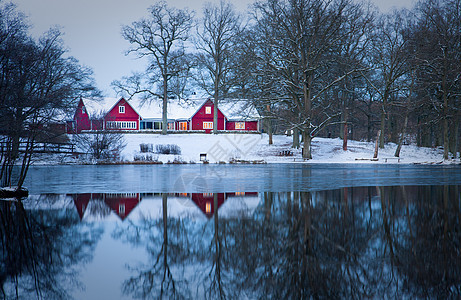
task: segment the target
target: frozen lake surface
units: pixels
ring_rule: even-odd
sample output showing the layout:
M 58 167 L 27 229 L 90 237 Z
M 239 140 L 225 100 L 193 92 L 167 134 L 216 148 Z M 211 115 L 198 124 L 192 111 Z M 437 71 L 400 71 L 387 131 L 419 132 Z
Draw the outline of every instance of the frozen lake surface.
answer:
M 425 185 L 461 184 L 461 166 L 423 165 L 381 165 L 319 164 L 273 164 L 251 165 L 218 165 L 188 164 L 186 165 L 115 165 L 105 166 L 97 165 L 41 166 L 31 167 L 24 185 L 28 188 L 31 194 L 54 193 L 100 193 L 115 192 L 119 193 L 186 192 L 209 192 L 262 191 L 283 192 L 324 190 L 345 187 L 370 186 Z
M 270 165 L 197 165 L 58 166 L 32 167 L 25 184 L 32 194 L 21 202 L 0 200 L 0 275 L 3 298 L 36 299 L 223 299 L 306 299 L 371 298 L 424 299 L 431 298 L 454 299 L 461 297 L 461 230 L 461 166 L 394 165 L 284 164 Z

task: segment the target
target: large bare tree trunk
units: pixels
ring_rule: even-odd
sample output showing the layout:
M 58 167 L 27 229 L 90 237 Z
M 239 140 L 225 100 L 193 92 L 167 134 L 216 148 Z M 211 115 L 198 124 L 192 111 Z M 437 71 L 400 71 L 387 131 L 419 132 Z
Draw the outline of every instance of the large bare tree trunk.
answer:
M 167 115 L 167 111 L 168 97 L 167 93 L 168 91 L 167 80 L 168 79 L 164 78 L 163 87 L 163 94 L 162 113 L 162 135 L 166 135 L 167 133 L 168 126 Z
M 273 139 L 272 124 L 270 116 L 270 105 L 267 105 L 268 118 L 266 118 L 266 126 L 267 132 L 269 136 L 269 145 L 272 145 L 273 143 Z
M 312 159 L 311 146 L 312 137 L 311 136 L 309 132 L 305 131 L 303 131 L 303 154 L 303 159 Z
M 458 113 L 457 122 L 456 120 L 455 125 L 454 136 L 455 134 L 454 141 L 454 154 L 455 158 L 457 157 L 457 153 L 459 150 L 460 154 L 460 158 L 461 157 L 460 140 L 459 142 L 460 135 L 461 133 L 459 128 L 460 128 L 459 124 L 461 121 L 460 113 Z
M 298 149 L 299 149 L 300 145 L 299 136 L 299 132 L 298 128 L 294 128 L 293 131 L 293 143 L 292 147 Z
M 444 59 L 444 72 L 442 80 L 443 104 L 443 142 L 444 152 L 443 156 L 444 160 L 447 160 L 449 155 L 449 146 L 448 125 L 448 102 L 446 77 L 448 76 L 446 75 L 447 69 L 447 61 L 448 60 Z
M 375 144 L 375 149 L 373 158 L 377 158 L 378 156 L 378 155 L 379 142 L 381 134 L 381 130 L 378 130 L 377 136 Z
M 214 101 L 213 120 L 213 133 L 216 134 L 218 133 L 218 107 L 219 89 L 219 78 L 215 80 L 214 87 Z M 216 71 L 216 76 L 218 76 L 218 71 Z
M 400 155 L 401 148 L 403 143 L 404 137 L 405 136 L 408 122 L 408 114 L 406 114 L 405 117 L 404 123 L 401 134 L 400 136 L 398 145 L 394 155 L 395 157 L 399 157 Z
M 267 133 L 268 131 L 269 141 L 269 145 L 272 145 L 273 143 L 273 134 L 272 130 L 271 119 L 266 119 Z
M 347 151 L 348 135 L 348 130 L 347 117 L 344 124 L 343 142 L 343 151 Z
M 381 111 L 380 129 L 380 133 L 381 133 L 379 137 L 379 148 L 383 149 L 384 147 L 384 141 L 385 123 L 385 108 L 383 103 L 382 113 Z
M 213 124 L 213 133 L 216 134 L 218 133 L 218 101 L 216 97 L 214 100 L 214 107 Z

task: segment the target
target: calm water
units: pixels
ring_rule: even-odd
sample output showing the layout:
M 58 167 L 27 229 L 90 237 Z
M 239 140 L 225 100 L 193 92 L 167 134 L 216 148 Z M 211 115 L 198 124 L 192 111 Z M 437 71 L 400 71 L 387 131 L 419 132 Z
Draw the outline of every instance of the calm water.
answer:
M 22 202 L 0 201 L 1 263 L 0 271 L 1 297 L 10 299 L 94 299 L 219 298 L 242 299 L 371 298 L 459 298 L 461 293 L 461 167 L 423 166 L 272 165 L 250 166 L 218 166 L 189 165 L 185 166 L 112 166 L 34 167 L 26 183 L 32 195 Z

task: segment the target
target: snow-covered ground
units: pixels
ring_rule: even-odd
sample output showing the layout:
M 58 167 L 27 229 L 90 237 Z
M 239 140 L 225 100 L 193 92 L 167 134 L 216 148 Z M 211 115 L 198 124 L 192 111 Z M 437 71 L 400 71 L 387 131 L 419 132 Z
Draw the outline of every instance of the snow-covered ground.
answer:
M 147 156 L 151 159 L 160 161 L 164 163 L 175 161 L 200 163 L 200 154 L 206 154 L 207 160 L 211 163 L 223 162 L 227 163 L 232 160 L 259 161 L 270 163 L 286 163 L 290 162 L 297 163 L 301 162 L 308 163 L 369 163 L 378 164 L 385 163 L 389 164 L 394 163 L 406 164 L 421 163 L 425 164 L 442 163 L 460 163 L 460 158 L 443 162 L 443 149 L 423 148 L 412 145 L 403 145 L 400 155 L 401 160 L 391 159 L 384 158 L 393 158 L 397 145 L 392 143 L 386 144 L 384 149 L 379 149 L 378 161 L 370 160 L 373 156 L 375 146 L 373 142 L 364 142 L 349 140 L 347 152 L 342 150 L 342 140 L 338 138 L 334 139 L 324 138 L 315 138 L 312 143 L 312 160 L 302 161 L 301 149 L 291 149 L 292 138 L 284 135 L 273 135 L 273 145 L 268 145 L 268 134 L 261 134 L 170 134 L 165 136 L 158 134 L 124 134 L 126 146 L 121 153 L 121 159 L 125 161 L 134 161 Z M 140 144 L 151 144 L 154 152 L 156 145 L 174 144 L 181 148 L 181 155 L 170 155 L 140 152 Z M 284 151 L 291 151 L 294 156 L 279 156 Z M 70 160 L 66 159 L 60 161 L 67 162 Z

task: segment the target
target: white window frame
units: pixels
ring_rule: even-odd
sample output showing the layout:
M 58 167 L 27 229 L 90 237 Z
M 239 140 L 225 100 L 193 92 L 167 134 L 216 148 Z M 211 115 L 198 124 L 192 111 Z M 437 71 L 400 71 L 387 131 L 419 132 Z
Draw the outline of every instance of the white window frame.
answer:
M 204 120 L 203 125 L 203 129 L 213 129 L 213 122 L 205 122 Z
M 211 114 L 211 106 L 206 106 L 205 109 L 205 113 L 207 114 Z
M 106 126 L 110 129 L 136 129 L 137 126 L 135 121 L 107 121 Z
M 120 105 L 119 108 L 119 113 L 125 113 L 125 106 L 124 105 Z
M 236 131 L 238 129 L 244 130 L 245 128 L 245 122 L 241 122 L 241 121 L 239 122 L 235 122 L 235 127 Z

